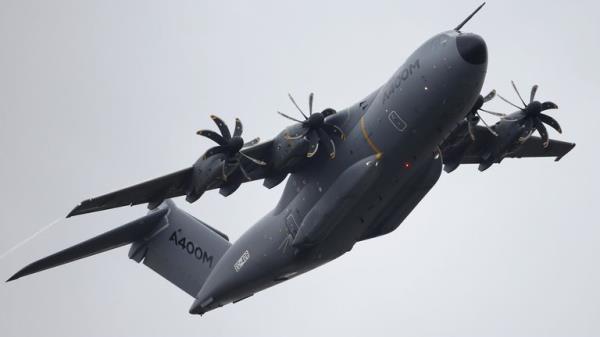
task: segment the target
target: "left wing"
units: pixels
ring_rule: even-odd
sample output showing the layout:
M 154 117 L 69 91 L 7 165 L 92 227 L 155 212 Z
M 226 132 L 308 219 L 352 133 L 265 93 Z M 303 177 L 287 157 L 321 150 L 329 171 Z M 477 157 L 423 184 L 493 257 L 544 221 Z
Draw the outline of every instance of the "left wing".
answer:
M 184 195 L 188 192 L 192 180 L 193 166 L 185 169 L 126 188 L 97 197 L 85 200 L 73 209 L 67 216 L 68 217 L 125 206 L 130 206 L 147 203 L 151 209 L 159 205 L 163 200 Z M 257 159 L 264 161 L 268 163 L 271 151 L 272 141 L 268 141 L 246 149 L 242 150 L 243 153 Z M 261 179 L 268 173 L 268 167 L 260 166 L 254 166 L 248 172 L 251 180 L 243 179 L 240 183 Z M 221 187 L 222 182 L 216 181 L 209 187 L 212 189 Z
M 474 132 L 476 140 L 470 144 L 463 154 L 454 144 L 457 144 L 457 139 L 448 139 L 442 146 L 442 153 L 445 164 L 451 162 L 459 161 L 460 164 L 475 164 L 485 162 L 484 156 L 492 149 L 496 146 L 497 138 L 493 135 L 483 126 L 476 126 Z M 541 139 L 535 136 L 531 136 L 525 143 L 519 146 L 516 150 L 509 153 L 504 157 L 497 158 L 495 162 L 497 163 L 504 158 L 547 157 L 555 157 L 555 161 L 559 160 L 575 147 L 575 143 L 570 143 L 557 140 L 550 140 L 548 147 L 544 148 Z M 464 135 L 459 136 L 464 138 Z M 467 133 L 466 137 L 469 137 Z
M 507 157 L 515 158 L 532 157 L 555 157 L 555 161 L 558 161 L 574 148 L 576 144 L 551 139 L 549 143 L 548 147 L 544 148 L 540 137 L 532 137 L 516 150 L 509 154 Z

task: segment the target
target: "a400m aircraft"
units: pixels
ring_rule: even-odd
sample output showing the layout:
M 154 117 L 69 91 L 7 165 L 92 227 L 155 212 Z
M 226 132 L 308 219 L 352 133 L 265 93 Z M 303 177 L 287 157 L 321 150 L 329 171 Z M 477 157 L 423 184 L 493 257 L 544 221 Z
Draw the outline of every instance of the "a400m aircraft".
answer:
M 313 113 L 313 95 L 309 95 L 308 114 L 289 96 L 303 118 L 299 119 L 280 113 L 295 122 L 267 143 L 256 140 L 245 142 L 242 138 L 242 123 L 236 118 L 233 135 L 221 118 L 211 116 L 221 133 L 201 129 L 198 133 L 217 143 L 189 168 L 118 191 L 84 201 L 70 212 L 71 216 L 129 205 L 148 204 L 149 214 L 103 234 L 30 264 L 11 277 L 8 281 L 131 243 L 129 258 L 144 264 L 195 298 L 189 313 L 202 314 L 229 303 L 240 301 L 258 292 L 324 264 L 351 250 L 357 242 L 381 236 L 396 229 L 439 179 L 443 165 L 448 173 L 463 163 L 478 163 L 481 171 L 508 157 L 554 157 L 558 160 L 568 153 L 576 144 L 549 139 L 544 123 L 561 132 L 560 124 L 542 111 L 558 108 L 555 103 L 535 101 L 537 86 L 533 87 L 527 104 L 512 84 L 523 106 L 509 103 L 519 110 L 509 115 L 500 114 L 501 120 L 493 126 L 478 126 L 482 105 L 496 95 L 494 91 L 484 97 L 480 94 L 487 70 L 487 48 L 483 39 L 475 34 L 461 32 L 461 28 L 483 5 L 454 29 L 435 35 L 414 51 L 388 81 L 358 103 L 338 112 L 330 108 Z M 232 244 L 226 235 L 179 209 L 168 199 L 185 195 L 188 202 L 195 202 L 205 191 L 218 188 L 223 196 L 231 195 L 243 182 L 264 179 L 264 186 L 271 189 L 290 175 L 279 204 Z M 531 136 L 536 130 L 541 137 Z

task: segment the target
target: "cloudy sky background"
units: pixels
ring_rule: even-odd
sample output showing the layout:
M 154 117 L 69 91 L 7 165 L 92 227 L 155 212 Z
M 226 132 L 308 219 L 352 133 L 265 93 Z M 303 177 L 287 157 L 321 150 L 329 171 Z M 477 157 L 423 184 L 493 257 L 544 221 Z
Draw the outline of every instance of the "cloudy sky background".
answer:
M 436 186 L 398 230 L 384 237 L 358 244 L 353 251 L 330 264 L 234 305 L 230 305 L 200 317 L 187 314 L 193 299 L 142 265 L 128 261 L 126 247 L 0 286 L 0 335 L 5 336 L 302 336 L 311 335 L 498 336 L 600 336 L 600 230 L 597 217 L 599 112 L 596 104 L 600 87 L 598 5 L 593 1 L 491 1 L 464 29 L 481 34 L 488 43 L 489 65 L 484 92 L 494 89 L 512 98 L 509 81 L 513 78 L 524 92 L 539 83 L 538 98 L 554 100 L 561 108 L 550 113 L 561 123 L 565 134 L 552 137 L 577 142 L 577 147 L 558 164 L 548 159 L 507 161 L 480 174 L 474 166 L 463 166 L 450 175 L 444 173 Z M 213 127 L 208 114 L 218 114 L 231 124 L 236 116 L 244 122 L 246 136 L 270 138 L 287 125 L 274 111 L 294 111 L 286 96 L 289 90 L 303 103 L 309 92 L 316 92 L 316 108 L 350 106 L 387 80 L 410 53 L 433 34 L 453 28 L 480 3 L 473 1 L 400 1 L 338 2 L 229 1 L 216 4 L 195 1 L 58 1 L 0 0 L 0 254 L 66 212 L 82 200 L 189 166 L 211 143 L 195 135 L 197 128 Z M 25 264 L 144 215 L 143 205 L 72 218 L 64 221 L 0 261 L 0 278 L 6 279 Z M 226 199 L 213 191 L 191 206 L 179 199 L 177 204 L 236 239 L 276 203 L 282 189 L 267 190 L 258 182 L 246 185 Z M 511 111 L 498 100 L 488 105 L 492 110 Z

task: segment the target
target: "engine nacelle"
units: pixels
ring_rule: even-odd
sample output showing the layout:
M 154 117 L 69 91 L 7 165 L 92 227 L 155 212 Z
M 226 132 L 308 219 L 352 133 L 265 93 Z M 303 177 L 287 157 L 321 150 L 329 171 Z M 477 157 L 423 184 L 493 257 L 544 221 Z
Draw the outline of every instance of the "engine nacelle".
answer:
M 215 155 L 205 159 L 201 158 L 196 161 L 193 166 L 192 177 L 191 182 L 186 197 L 186 201 L 192 203 L 201 197 L 206 190 L 211 187 L 211 185 L 218 181 L 219 176 L 222 174 L 223 156 L 219 155 Z
M 271 164 L 272 171 L 278 173 L 286 173 L 293 172 L 296 166 L 300 164 L 303 160 L 307 158 L 309 143 L 304 136 L 299 137 L 295 135 L 300 133 L 302 127 L 294 125 L 287 128 L 274 138 L 273 141 Z

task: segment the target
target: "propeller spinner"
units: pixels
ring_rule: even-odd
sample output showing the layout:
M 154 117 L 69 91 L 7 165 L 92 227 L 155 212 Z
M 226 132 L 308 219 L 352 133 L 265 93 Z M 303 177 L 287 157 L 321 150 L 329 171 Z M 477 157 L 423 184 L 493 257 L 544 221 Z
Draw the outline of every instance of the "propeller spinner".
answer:
M 223 180 L 225 180 L 238 169 L 239 169 L 247 180 L 251 180 L 240 159 L 244 158 L 260 166 L 265 166 L 267 163 L 247 155 L 239 150 L 256 144 L 261 140 L 257 138 L 245 143 L 242 137 L 243 130 L 243 126 L 240 120 L 236 117 L 235 124 L 235 129 L 232 137 L 228 127 L 223 120 L 216 116 L 212 115 L 211 117 L 220 131 L 220 135 L 214 131 L 208 130 L 201 130 L 197 131 L 198 135 L 206 137 L 217 143 L 218 145 L 207 150 L 203 156 L 203 160 L 218 154 L 223 154 L 225 157 L 222 167 L 222 172 Z
M 558 106 L 554 103 L 550 101 L 541 102 L 534 99 L 538 89 L 538 85 L 534 85 L 531 90 L 529 103 L 525 103 L 516 86 L 513 80 L 511 82 L 512 86 L 523 105 L 523 107 L 518 106 L 500 95 L 497 96 L 507 103 L 521 110 L 512 116 L 503 116 L 506 121 L 522 121 L 530 124 L 532 131 L 537 130 L 542 139 L 544 148 L 548 147 L 549 143 L 549 138 L 547 130 L 544 124 L 546 124 L 555 129 L 557 132 L 562 133 L 562 130 L 558 122 L 553 118 L 541 112 L 551 109 L 558 109 Z
M 278 112 L 281 116 L 301 124 L 301 131 L 294 135 L 287 135 L 286 138 L 291 140 L 295 139 L 306 138 L 309 142 L 309 148 L 307 153 L 307 157 L 313 157 L 317 152 L 320 144 L 328 149 L 329 155 L 331 159 L 335 158 L 336 153 L 335 144 L 332 137 L 338 137 L 343 140 L 345 139 L 345 133 L 337 126 L 326 122 L 325 118 L 336 113 L 334 109 L 328 108 L 320 112 L 313 112 L 314 93 L 310 93 L 309 98 L 309 115 L 305 114 L 290 94 L 288 96 L 294 105 L 304 118 L 304 121 L 291 117 L 279 111 Z
M 475 140 L 474 128 L 478 123 L 481 120 L 490 133 L 491 133 L 495 136 L 499 136 L 488 124 L 481 116 L 478 111 L 482 111 L 494 115 L 500 115 L 499 113 L 493 112 L 482 108 L 483 104 L 493 99 L 496 95 L 496 91 L 493 90 L 485 96 L 479 95 L 473 107 L 466 117 L 468 125 L 468 129 L 470 136 L 473 141 Z

